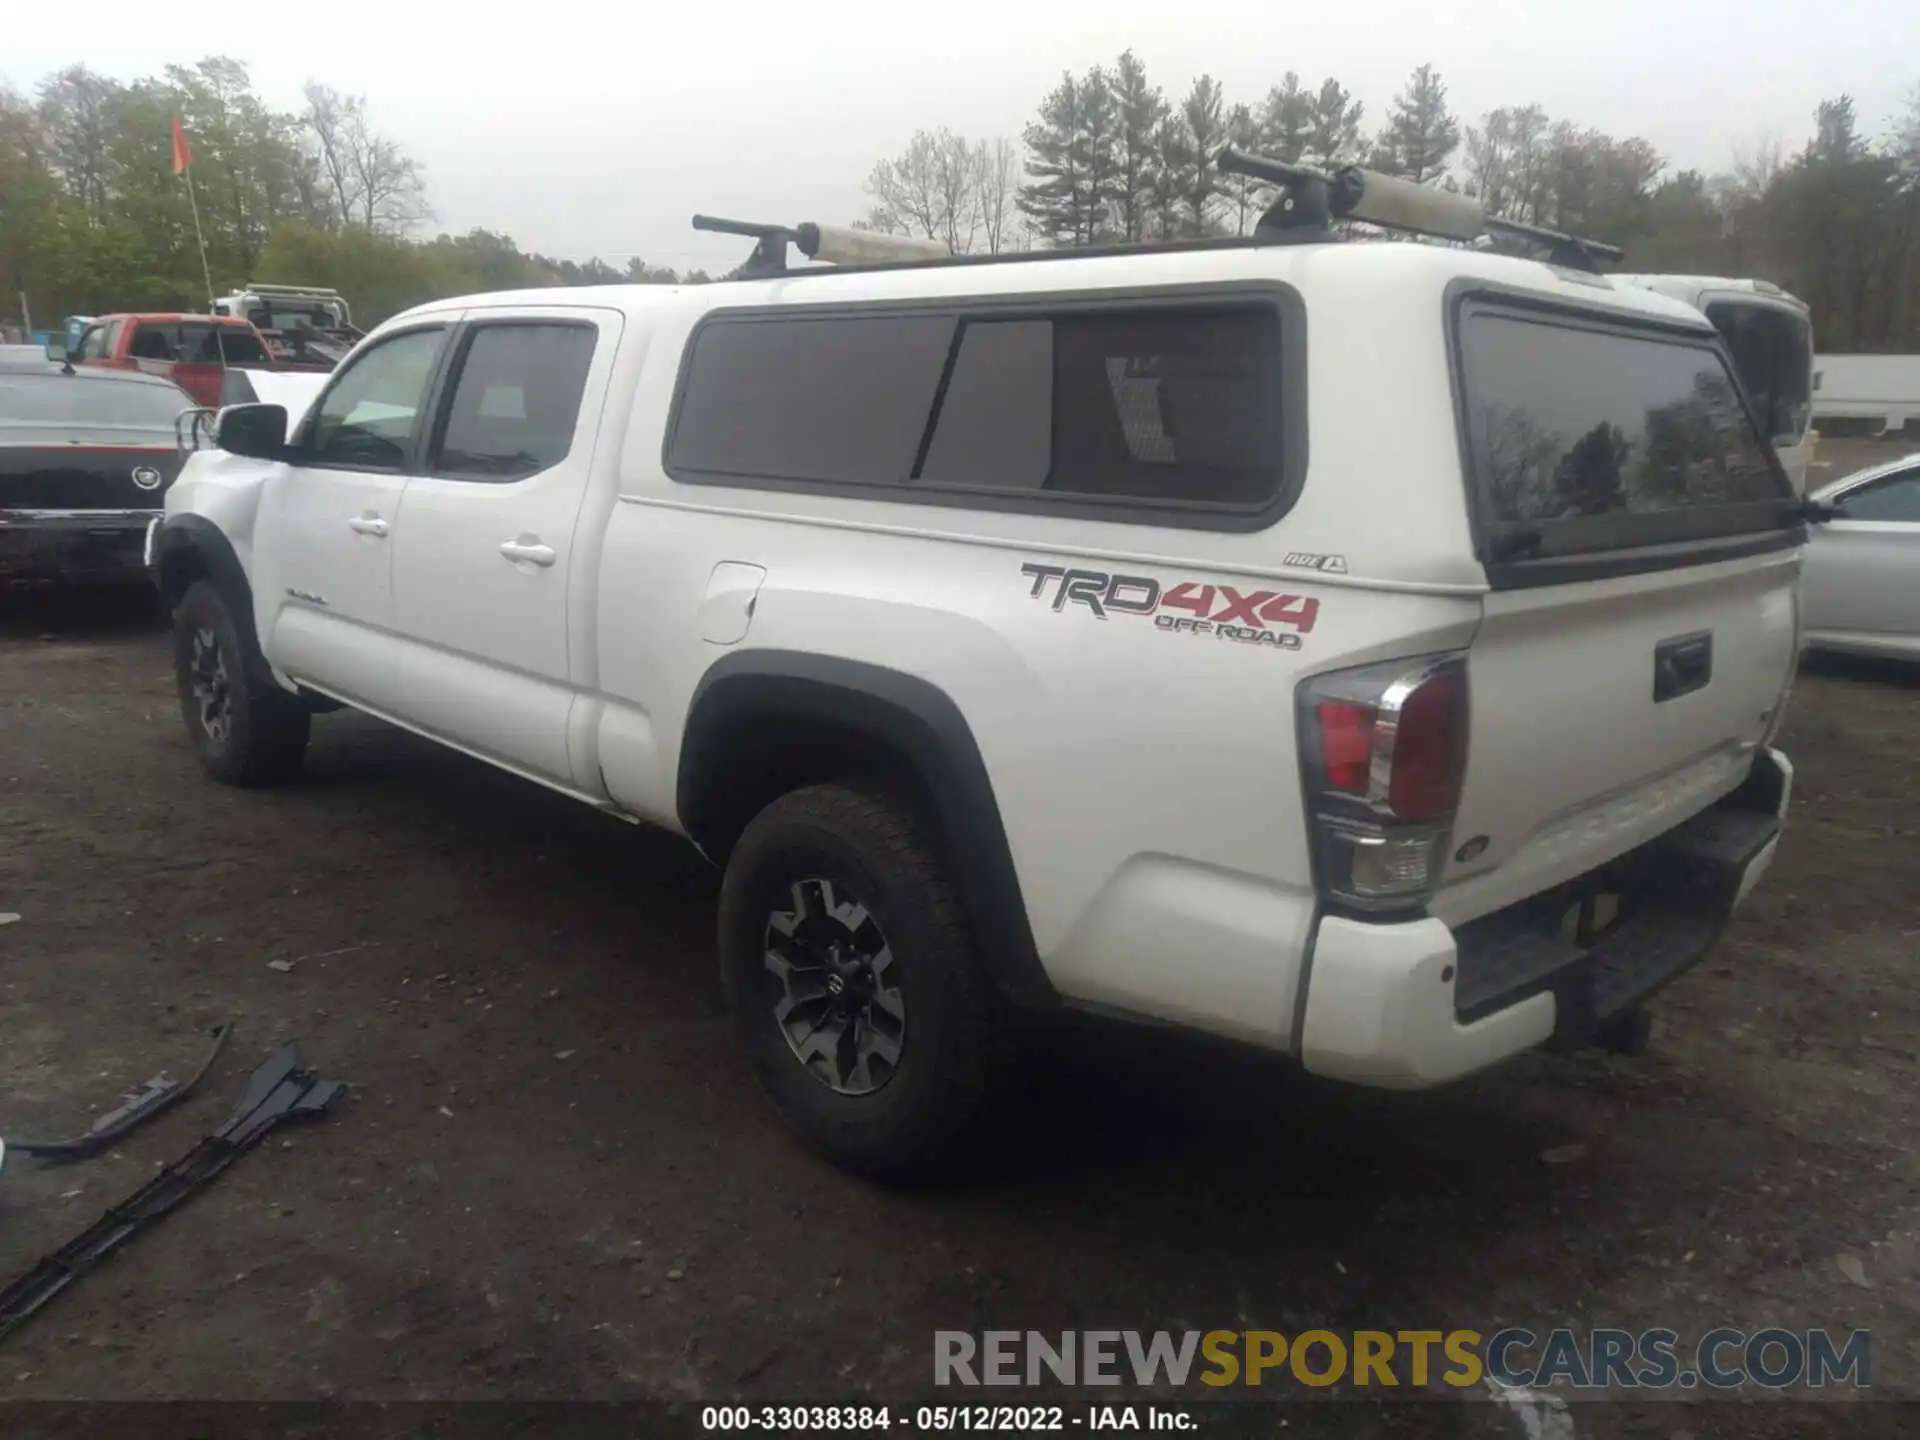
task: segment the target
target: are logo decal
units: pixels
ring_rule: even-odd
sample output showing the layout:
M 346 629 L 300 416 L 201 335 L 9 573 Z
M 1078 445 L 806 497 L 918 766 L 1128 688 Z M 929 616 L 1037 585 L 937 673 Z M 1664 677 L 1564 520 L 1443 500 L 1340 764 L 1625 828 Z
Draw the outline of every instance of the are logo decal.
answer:
M 1347 562 L 1343 555 L 1308 552 L 1289 552 L 1282 561 L 1283 567 L 1313 570 L 1329 574 L 1348 574 Z
M 150 466 L 140 466 L 132 470 L 131 479 L 139 489 L 149 491 L 159 488 L 165 479 L 160 471 Z
M 1050 602 L 1049 608 L 1060 613 L 1070 604 L 1084 607 L 1096 618 L 1104 621 L 1115 615 L 1152 616 L 1157 629 L 1296 651 L 1316 622 L 1320 603 L 1318 598 L 1263 589 L 1241 590 L 1234 586 L 1182 581 L 1165 590 L 1155 578 L 1030 563 L 1021 565 L 1022 574 L 1031 579 L 1030 598 Z

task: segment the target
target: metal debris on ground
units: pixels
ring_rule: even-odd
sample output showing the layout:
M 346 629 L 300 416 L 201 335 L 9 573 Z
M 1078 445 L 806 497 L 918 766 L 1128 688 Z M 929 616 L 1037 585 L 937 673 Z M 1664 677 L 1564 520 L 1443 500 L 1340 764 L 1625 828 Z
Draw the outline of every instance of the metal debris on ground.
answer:
M 213 1028 L 211 1048 L 197 1070 L 183 1083 L 172 1080 L 163 1072 L 148 1080 L 140 1090 L 124 1096 L 121 1106 L 98 1117 L 84 1134 L 65 1140 L 12 1140 L 7 1147 L 24 1155 L 54 1160 L 79 1160 L 101 1153 L 143 1123 L 182 1100 L 202 1082 L 221 1053 L 232 1030 L 232 1022 L 224 1022 Z
M 301 1066 L 297 1045 L 289 1043 L 274 1053 L 251 1077 L 228 1122 L 72 1241 L 38 1263 L 0 1293 L 0 1341 L 4 1339 L 113 1251 L 191 1198 L 285 1120 L 324 1113 L 345 1088 L 342 1082 L 321 1080 Z

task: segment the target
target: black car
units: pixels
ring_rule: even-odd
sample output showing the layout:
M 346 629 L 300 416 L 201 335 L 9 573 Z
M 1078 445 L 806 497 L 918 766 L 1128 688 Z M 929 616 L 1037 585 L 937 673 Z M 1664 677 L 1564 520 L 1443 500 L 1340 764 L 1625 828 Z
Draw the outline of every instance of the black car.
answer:
M 174 434 L 175 417 L 194 406 L 192 398 L 167 378 L 138 373 L 26 363 L 0 364 L 0 587 L 22 581 L 57 580 L 91 582 L 142 579 L 144 537 L 183 461 Z

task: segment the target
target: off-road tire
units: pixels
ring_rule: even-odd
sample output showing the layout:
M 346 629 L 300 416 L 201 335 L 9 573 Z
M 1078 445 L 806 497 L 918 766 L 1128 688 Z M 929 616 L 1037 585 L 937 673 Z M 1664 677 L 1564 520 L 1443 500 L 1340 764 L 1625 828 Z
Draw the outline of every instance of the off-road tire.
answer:
M 729 858 L 720 898 L 719 941 L 723 984 L 741 1042 L 782 1118 L 808 1145 L 846 1169 L 887 1182 L 918 1182 L 946 1172 L 967 1154 L 1007 1093 L 1015 1047 L 998 998 L 978 959 L 967 915 L 931 829 L 905 795 L 878 782 L 845 782 L 806 787 L 774 801 L 749 824 Z M 813 878 L 828 878 L 869 913 L 887 940 L 904 1002 L 905 1027 L 897 1066 L 879 1088 L 864 1094 L 844 1094 L 818 1079 L 797 1056 L 774 1012 L 779 984 L 767 967 L 767 929 L 775 912 L 788 909 L 793 886 Z
M 274 683 L 261 657 L 245 639 L 225 595 L 212 583 L 203 579 L 190 586 L 173 612 L 174 666 L 183 719 L 196 755 L 209 777 L 236 787 L 256 787 L 282 783 L 299 773 L 310 731 L 310 714 L 303 702 Z M 195 682 L 205 683 L 210 667 L 222 675 L 220 713 L 212 718 Z

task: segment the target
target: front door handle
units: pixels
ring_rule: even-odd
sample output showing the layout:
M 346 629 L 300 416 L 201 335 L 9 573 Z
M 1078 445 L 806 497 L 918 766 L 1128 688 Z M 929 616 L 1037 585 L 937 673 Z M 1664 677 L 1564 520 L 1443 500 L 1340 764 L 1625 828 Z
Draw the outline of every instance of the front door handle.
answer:
M 381 538 L 387 537 L 390 525 L 376 514 L 369 512 L 348 520 L 349 526 L 355 532 Z
M 537 537 L 523 536 L 516 540 L 505 542 L 499 546 L 500 553 L 511 561 L 528 562 L 541 567 L 548 567 L 555 563 L 558 554 L 553 548 L 538 541 Z

